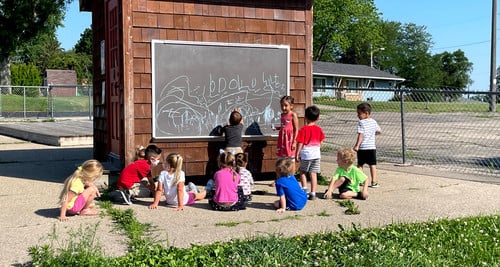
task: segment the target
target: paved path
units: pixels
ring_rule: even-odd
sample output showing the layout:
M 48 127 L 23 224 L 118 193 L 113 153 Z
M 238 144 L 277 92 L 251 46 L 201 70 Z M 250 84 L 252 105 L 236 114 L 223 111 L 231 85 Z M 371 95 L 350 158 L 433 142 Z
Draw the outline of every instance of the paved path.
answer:
M 366 227 L 377 227 L 393 223 L 422 221 L 488 214 L 498 214 L 500 210 L 500 185 L 446 178 L 425 174 L 428 170 L 380 164 L 379 169 L 381 188 L 369 190 L 370 195 L 367 201 L 355 201 L 361 211 L 360 215 L 344 215 L 344 209 L 333 200 L 322 200 L 310 201 L 302 211 L 277 214 L 270 204 L 276 199 L 274 189 L 268 186 L 270 181 L 257 181 L 256 189 L 267 190 L 268 194 L 255 196 L 247 210 L 236 212 L 218 212 L 210 210 L 206 200 L 177 213 L 171 208 L 162 205 L 158 210 L 150 210 L 146 207 L 153 199 L 142 199 L 131 206 L 115 205 L 120 209 L 132 208 L 139 221 L 152 224 L 156 229 L 152 234 L 166 245 L 187 247 L 191 244 L 203 244 L 235 238 L 247 238 L 258 235 L 279 234 L 290 236 L 337 230 L 339 223 L 348 228 L 354 223 Z M 97 236 L 106 255 L 115 256 L 126 254 L 126 239 L 114 229 L 109 217 L 71 217 L 68 222 L 60 223 L 57 219 L 58 213 L 57 198 L 64 179 L 74 170 L 74 166 L 92 157 L 92 146 L 56 147 L 32 143 L 0 135 L 0 228 L 3 232 L 0 236 L 0 266 L 18 266 L 29 261 L 28 249 L 32 246 L 47 244 L 51 241 L 48 235 L 54 232 L 58 235 L 56 245 L 64 244 L 70 231 L 81 231 L 97 225 Z M 336 167 L 332 158 L 324 158 L 322 164 L 323 174 L 331 174 Z M 229 222 L 239 223 L 236 227 L 216 226 Z M 319 187 L 321 193 L 325 187 Z

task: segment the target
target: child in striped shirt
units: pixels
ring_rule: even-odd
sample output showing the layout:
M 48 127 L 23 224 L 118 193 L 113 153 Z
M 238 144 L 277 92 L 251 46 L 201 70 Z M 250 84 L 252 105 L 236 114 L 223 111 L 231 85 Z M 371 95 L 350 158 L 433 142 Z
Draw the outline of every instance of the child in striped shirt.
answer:
M 357 115 L 359 119 L 357 130 L 357 140 L 355 145 L 353 149 L 357 152 L 358 168 L 362 169 L 364 164 L 368 165 L 370 169 L 371 181 L 370 188 L 375 188 L 379 187 L 377 178 L 376 157 L 376 153 L 375 136 L 381 134 L 381 129 L 377 122 L 371 117 L 371 105 L 368 103 L 362 103 L 357 106 Z

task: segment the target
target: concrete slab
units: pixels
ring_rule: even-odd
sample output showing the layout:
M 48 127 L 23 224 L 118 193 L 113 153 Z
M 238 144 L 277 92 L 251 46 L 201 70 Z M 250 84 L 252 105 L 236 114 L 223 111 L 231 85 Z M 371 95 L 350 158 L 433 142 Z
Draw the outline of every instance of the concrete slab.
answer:
M 93 121 L 87 120 L 80 120 L 76 121 L 70 120 L 63 120 L 65 121 L 45 122 L 8 122 L 0 123 L 0 135 L 4 135 L 37 143 L 55 146 L 63 146 L 93 145 Z

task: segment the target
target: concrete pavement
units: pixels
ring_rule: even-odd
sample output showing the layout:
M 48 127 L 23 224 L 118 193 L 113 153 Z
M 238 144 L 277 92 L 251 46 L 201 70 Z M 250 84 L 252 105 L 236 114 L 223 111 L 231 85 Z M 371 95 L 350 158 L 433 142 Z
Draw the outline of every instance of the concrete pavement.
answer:
M 468 181 L 465 174 L 446 173 L 450 178 L 438 176 L 429 169 L 421 167 L 400 167 L 389 164 L 379 164 L 380 188 L 369 190 L 369 197 L 367 201 L 354 200 L 362 213 L 358 215 L 346 215 L 336 201 L 319 199 L 308 203 L 302 211 L 277 214 L 272 207 L 272 203 L 276 198 L 274 188 L 267 186 L 271 181 L 257 181 L 254 189 L 268 192 L 263 195 L 255 195 L 247 209 L 239 212 L 218 212 L 210 210 L 206 200 L 197 203 L 181 212 L 175 212 L 171 207 L 161 206 L 156 210 L 150 210 L 146 207 L 152 202 L 151 198 L 140 199 L 133 205 L 114 205 L 121 209 L 133 208 L 139 222 L 150 223 L 154 226 L 153 236 L 165 245 L 187 247 L 191 244 L 205 244 L 217 241 L 227 241 L 233 238 L 248 238 L 259 235 L 275 234 L 290 236 L 338 230 L 338 224 L 350 229 L 352 223 L 365 227 L 378 227 L 392 223 L 425 221 L 439 219 L 500 213 L 500 186 L 495 178 L 477 176 L 472 179 L 484 182 Z M 0 135 L 0 224 L 1 234 L 0 266 L 20 266 L 30 260 L 28 249 L 32 246 L 50 244 L 50 233 L 58 234 L 54 246 L 64 246 L 68 239 L 70 231 L 86 232 L 88 226 L 97 228 L 97 237 L 106 255 L 113 256 L 123 255 L 127 252 L 126 238 L 115 229 L 109 217 L 91 217 L 75 216 L 63 224 L 56 219 L 59 213 L 57 201 L 63 180 L 74 171 L 75 166 L 92 156 L 92 147 L 87 145 L 66 147 L 56 147 L 33 143 Z M 334 159 L 326 157 L 322 161 L 322 173 L 330 175 L 336 167 Z M 236 227 L 219 226 L 230 222 L 238 223 Z M 318 192 L 323 192 L 326 186 L 320 186 Z

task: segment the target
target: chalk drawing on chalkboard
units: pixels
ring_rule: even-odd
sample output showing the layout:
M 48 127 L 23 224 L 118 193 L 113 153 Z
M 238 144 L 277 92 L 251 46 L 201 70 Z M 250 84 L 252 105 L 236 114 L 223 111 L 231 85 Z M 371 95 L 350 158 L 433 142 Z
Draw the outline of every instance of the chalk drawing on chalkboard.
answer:
M 239 108 L 244 119 L 245 125 L 244 134 L 252 136 L 257 135 L 275 135 L 272 126 L 280 121 L 280 98 L 288 92 L 288 49 L 272 47 L 257 47 L 218 45 L 204 45 L 189 43 L 162 43 L 153 43 L 153 47 L 158 45 L 164 49 L 153 53 L 154 59 L 153 81 L 153 137 L 158 138 L 208 137 L 213 136 L 215 128 L 226 123 L 232 110 Z M 199 60 L 201 56 L 206 56 L 206 60 Z M 239 60 L 234 63 L 236 55 Z M 171 62 L 166 64 L 162 62 Z

